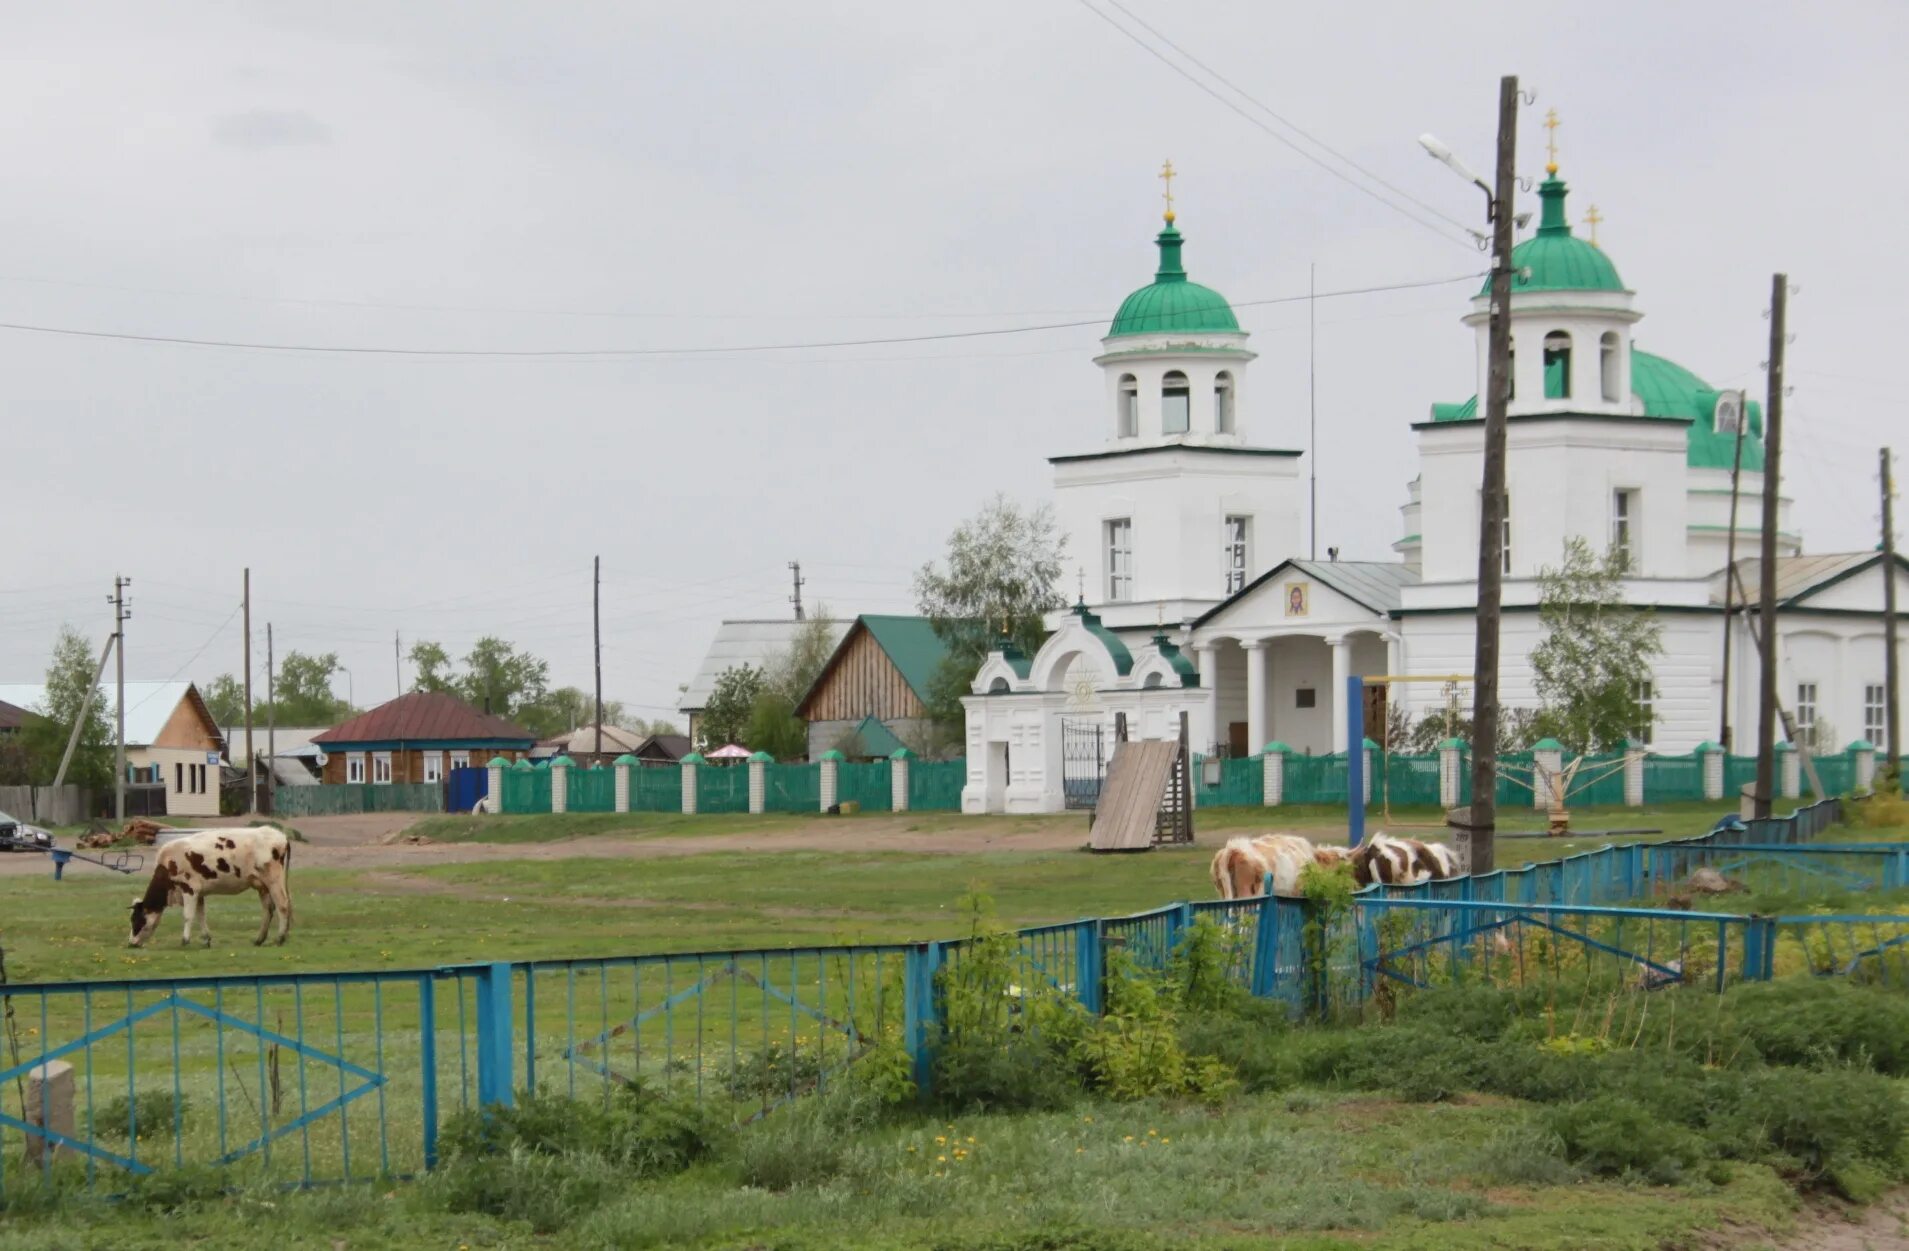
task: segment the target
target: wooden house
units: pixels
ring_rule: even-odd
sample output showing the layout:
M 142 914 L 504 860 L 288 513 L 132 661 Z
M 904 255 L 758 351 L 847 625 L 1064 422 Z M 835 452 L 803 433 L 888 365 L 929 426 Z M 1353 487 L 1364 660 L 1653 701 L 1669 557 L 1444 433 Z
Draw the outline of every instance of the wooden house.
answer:
M 412 691 L 313 737 L 312 743 L 326 754 L 320 776 L 323 783 L 373 784 L 440 783 L 451 768 L 483 765 L 496 756 L 512 762 L 528 756 L 536 741 L 535 736 L 501 717 L 486 714 L 451 695 Z
M 922 744 L 931 734 L 928 706 L 931 683 L 949 651 L 926 617 L 871 615 L 857 616 L 795 711 L 808 725 L 809 756 L 813 759 L 828 749 L 855 750 L 862 759 L 885 756 L 904 743 Z

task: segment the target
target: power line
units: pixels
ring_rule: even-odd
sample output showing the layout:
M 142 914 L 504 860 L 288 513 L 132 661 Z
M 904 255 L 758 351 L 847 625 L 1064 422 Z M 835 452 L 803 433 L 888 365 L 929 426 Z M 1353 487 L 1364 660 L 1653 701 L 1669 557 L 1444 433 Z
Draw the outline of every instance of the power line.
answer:
M 1476 245 L 1476 236 L 1460 240 L 1435 223 L 1402 206 L 1352 178 L 1300 146 L 1191 73 L 1087 0 L 1079 0 L 1082 6 L 1172 70 L 1242 118 L 1292 151 L 1329 174 L 1450 242 L 1469 248 Z
M 1279 123 L 1366 177 L 1420 208 L 1470 235 L 1474 232 L 1468 224 L 1419 199 L 1351 158 L 1283 116 L 1181 46 L 1117 0 L 1105 1 L 1192 64 Z
M 659 348 L 463 349 L 297 344 L 124 333 L 0 321 L 0 330 L 71 337 L 223 349 L 320 354 L 433 358 L 550 359 L 632 358 L 742 354 L 892 345 L 1007 336 L 1101 325 L 1107 319 L 1103 316 L 1088 319 L 976 330 L 844 340 Z M 1320 292 L 1316 298 L 1324 299 L 1428 288 L 1478 280 L 1480 271 L 1441 278 Z M 1298 295 L 1232 302 L 1234 309 L 1300 302 L 1314 297 Z

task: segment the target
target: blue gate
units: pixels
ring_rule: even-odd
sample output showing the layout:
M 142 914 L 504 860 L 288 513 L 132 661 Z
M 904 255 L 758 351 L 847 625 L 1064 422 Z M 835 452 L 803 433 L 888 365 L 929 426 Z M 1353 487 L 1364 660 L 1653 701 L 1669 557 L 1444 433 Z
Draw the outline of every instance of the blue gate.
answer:
M 450 769 L 445 809 L 448 813 L 466 813 L 472 811 L 478 801 L 488 794 L 489 769 L 484 767 L 461 767 Z

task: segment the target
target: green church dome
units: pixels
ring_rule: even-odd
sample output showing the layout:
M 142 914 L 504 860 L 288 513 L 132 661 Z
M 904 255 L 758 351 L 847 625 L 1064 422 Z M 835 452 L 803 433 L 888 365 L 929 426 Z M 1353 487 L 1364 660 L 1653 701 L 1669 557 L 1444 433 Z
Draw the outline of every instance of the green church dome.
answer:
M 1225 297 L 1210 288 L 1188 281 L 1181 259 L 1182 237 L 1170 219 L 1157 238 L 1161 262 L 1153 283 L 1132 293 L 1124 300 L 1111 325 L 1106 337 L 1114 337 L 1169 333 L 1240 333 L 1239 325 Z
M 1626 289 L 1608 255 L 1596 245 L 1573 235 L 1565 210 L 1567 186 L 1553 174 L 1540 185 L 1539 194 L 1542 204 L 1541 223 L 1535 236 L 1515 246 L 1512 255 L 1512 292 L 1571 290 L 1622 291 Z M 1489 276 L 1478 294 L 1489 294 Z

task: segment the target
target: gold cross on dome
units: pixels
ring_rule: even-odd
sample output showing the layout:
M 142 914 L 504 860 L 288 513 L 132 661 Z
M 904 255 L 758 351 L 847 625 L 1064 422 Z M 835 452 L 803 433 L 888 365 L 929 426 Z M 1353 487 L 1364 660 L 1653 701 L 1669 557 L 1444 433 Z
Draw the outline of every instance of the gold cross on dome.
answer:
M 1558 170 L 1556 135 L 1557 128 L 1561 124 L 1556 109 L 1552 108 L 1548 110 L 1543 124 L 1547 131 L 1546 151 L 1548 156 L 1547 165 L 1547 173 L 1555 176 Z
M 1594 203 L 1589 208 L 1584 219 L 1590 228 L 1589 242 L 1594 247 L 1598 246 L 1597 233 L 1597 227 L 1604 219 L 1597 207 Z
M 1172 180 L 1176 175 L 1169 158 L 1163 164 L 1159 175 L 1164 185 L 1163 196 L 1166 206 L 1163 219 L 1170 225 L 1175 221 L 1175 213 L 1173 207 L 1173 196 L 1171 188 Z

